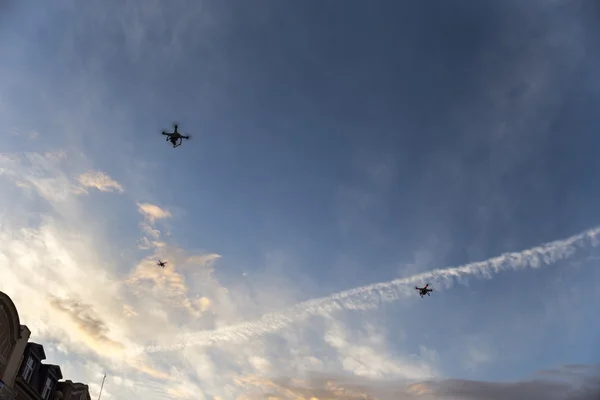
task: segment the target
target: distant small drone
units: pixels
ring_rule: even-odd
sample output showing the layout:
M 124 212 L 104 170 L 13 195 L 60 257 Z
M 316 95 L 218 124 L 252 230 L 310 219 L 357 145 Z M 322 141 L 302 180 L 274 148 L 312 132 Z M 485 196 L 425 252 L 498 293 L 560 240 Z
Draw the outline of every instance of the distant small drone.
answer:
M 167 265 L 165 264 L 169 264 L 168 263 L 167 261 L 162 262 L 164 261 L 158 260 L 157 265 L 163 268 Z
M 178 124 L 174 122 L 174 131 L 170 133 L 165 131 L 162 131 L 162 135 L 163 135 L 167 136 L 166 141 L 170 141 L 173 145 L 173 148 L 180 146 L 182 143 L 183 139 L 187 139 L 188 140 L 190 139 L 190 135 L 183 135 L 178 132 Z
M 428 289 L 429 284 L 426 284 L 423 288 L 415 287 L 415 289 L 420 291 L 420 295 L 422 299 L 424 295 L 426 295 L 430 296 L 429 292 L 431 292 L 434 290 L 432 289 Z

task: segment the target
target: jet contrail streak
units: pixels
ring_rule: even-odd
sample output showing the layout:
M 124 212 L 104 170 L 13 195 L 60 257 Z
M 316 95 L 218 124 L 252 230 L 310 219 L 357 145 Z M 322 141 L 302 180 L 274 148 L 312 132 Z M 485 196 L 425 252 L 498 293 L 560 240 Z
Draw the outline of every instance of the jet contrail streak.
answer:
M 481 276 L 489 278 L 494 274 L 510 269 L 517 270 L 528 268 L 537 268 L 570 258 L 579 251 L 596 247 L 600 244 L 600 226 L 567 238 L 547 243 L 519 252 L 508 253 L 483 261 L 450 268 L 434 270 L 409 277 L 360 287 L 333 294 L 327 297 L 315 299 L 300 303 L 285 311 L 266 314 L 258 320 L 212 330 L 183 335 L 175 340 L 176 344 L 144 347 L 134 350 L 135 353 L 151 353 L 175 350 L 190 346 L 209 346 L 221 343 L 244 341 L 275 332 L 291 324 L 315 315 L 326 316 L 337 310 L 364 310 L 377 307 L 383 302 L 390 302 L 412 293 L 412 284 L 427 281 L 433 284 L 445 282 L 448 288 L 455 278 L 467 276 Z

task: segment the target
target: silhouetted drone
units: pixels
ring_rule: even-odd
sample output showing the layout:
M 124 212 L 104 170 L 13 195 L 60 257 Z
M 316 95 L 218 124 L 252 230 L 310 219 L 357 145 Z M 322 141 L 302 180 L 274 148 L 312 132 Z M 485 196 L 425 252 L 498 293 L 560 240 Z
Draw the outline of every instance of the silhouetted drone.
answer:
M 432 289 L 428 289 L 428 285 L 430 284 L 426 284 L 424 288 L 415 287 L 415 289 L 420 291 L 420 296 L 423 298 L 424 295 L 426 295 L 430 296 L 429 292 L 431 292 L 434 290 Z
M 163 268 L 164 268 L 167 263 L 168 265 L 168 262 L 164 261 L 164 262 L 160 260 L 158 260 L 157 265 Z
M 171 133 L 165 132 L 167 131 L 162 131 L 162 135 L 163 135 L 167 136 L 166 141 L 170 141 L 173 145 L 174 148 L 180 146 L 182 143 L 183 139 L 190 139 L 190 135 L 183 135 L 178 132 L 178 124 L 174 122 L 174 131 Z

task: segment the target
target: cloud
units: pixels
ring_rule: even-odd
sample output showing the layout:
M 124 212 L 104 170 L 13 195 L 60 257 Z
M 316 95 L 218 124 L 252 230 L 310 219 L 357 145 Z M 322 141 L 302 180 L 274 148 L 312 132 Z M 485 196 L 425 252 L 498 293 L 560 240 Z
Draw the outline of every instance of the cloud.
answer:
M 15 183 L 18 187 L 31 190 L 38 194 L 47 201 L 62 201 L 67 199 L 71 194 L 80 192 L 81 188 L 76 185 L 68 175 L 64 174 L 61 170 L 67 160 L 67 155 L 63 150 L 46 152 L 42 154 L 38 153 L 10 154 L 4 153 L 0 154 L 0 173 Z
M 107 347 L 113 349 L 122 350 L 125 346 L 109 337 L 110 331 L 106 325 L 89 305 L 82 303 L 78 300 L 72 299 L 61 299 L 50 296 L 49 298 L 50 306 L 59 311 L 67 315 L 77 329 L 90 347 L 100 349 Z
M 116 192 L 123 193 L 124 191 L 123 186 L 111 178 L 106 174 L 102 172 L 90 171 L 83 174 L 81 174 L 78 178 L 79 183 L 84 187 L 96 188 L 98 190 L 104 192 Z
M 212 302 L 211 300 L 205 297 L 199 297 L 201 298 L 197 299 L 196 303 L 200 311 L 203 312 L 207 311 L 210 309 Z
M 170 257 L 169 265 L 164 268 L 158 268 L 155 261 L 150 259 L 142 261 L 129 276 L 126 282 L 138 296 L 144 296 L 153 295 L 174 307 L 186 309 L 193 317 L 198 317 L 210 309 L 211 300 L 204 296 L 189 297 L 189 291 L 185 276 L 177 271 L 175 261 Z M 212 259 L 216 259 L 219 257 L 215 255 Z
M 384 347 L 377 335 L 381 328 L 377 329 L 373 326 L 366 325 L 366 334 L 352 340 L 348 336 L 349 330 L 338 321 L 332 320 L 324 338 L 326 343 L 336 350 L 344 371 L 358 377 L 377 378 L 395 377 L 405 379 L 421 379 L 433 377 L 437 374 L 426 362 L 405 360 L 397 360 L 389 355 L 389 350 Z
M 469 276 L 490 278 L 494 274 L 507 270 L 519 270 L 527 268 L 537 268 L 571 258 L 580 250 L 598 247 L 600 243 L 600 228 L 593 228 L 571 237 L 547 243 L 519 252 L 507 253 L 497 257 L 452 268 L 434 270 L 406 278 L 398 279 L 388 282 L 373 284 L 341 292 L 322 298 L 310 300 L 299 304 L 285 311 L 266 314 L 257 321 L 244 323 L 215 330 L 198 332 L 180 337 L 179 343 L 172 345 L 166 344 L 146 348 L 145 352 L 157 352 L 183 348 L 184 342 L 188 345 L 208 346 L 221 343 L 244 341 L 275 332 L 293 323 L 304 320 L 313 315 L 329 316 L 333 312 L 341 310 L 368 310 L 379 306 L 384 302 L 389 302 L 413 294 L 414 290 L 411 286 L 416 283 L 428 282 L 434 285 L 443 283 L 450 288 L 454 279 Z
M 92 170 L 92 163 L 73 152 L 10 154 L 6 164 L 0 159 L 0 166 L 17 186 L 4 185 L 0 205 L 5 212 L 0 223 L 0 288 L 14 297 L 23 322 L 34 328 L 34 338 L 47 345 L 49 352 L 56 342 L 64 352 L 56 350 L 48 361 L 64 366 L 65 377 L 88 382 L 97 396 L 102 372 L 109 372 L 102 399 L 170 398 L 219 399 L 251 398 L 254 388 L 264 397 L 321 400 L 327 398 L 401 398 L 429 392 L 440 398 L 445 389 L 430 377 L 435 369 L 435 352 L 424 348 L 419 362 L 395 353 L 381 336 L 382 329 L 358 333 L 356 326 L 309 316 L 328 315 L 338 310 L 364 310 L 412 293 L 409 280 L 373 285 L 304 303 L 288 312 L 271 314 L 254 323 L 251 316 L 265 312 L 241 286 L 236 287 L 223 267 L 223 280 L 217 280 L 213 269 L 227 264 L 211 249 L 200 253 L 182 248 L 164 233 L 172 215 L 166 208 L 147 203 L 122 204 L 130 197 L 159 202 L 137 186 L 158 176 L 135 164 L 148 155 L 144 143 L 123 132 L 134 132 L 135 111 L 126 104 L 138 104 L 134 87 L 143 88 L 146 105 L 161 98 L 160 88 L 121 78 L 133 69 L 138 79 L 169 83 L 165 75 L 180 75 L 172 66 L 195 63 L 156 63 L 147 61 L 193 57 L 196 52 L 181 52 L 184 38 L 212 43 L 203 49 L 204 61 L 191 68 L 208 78 L 193 87 L 199 101 L 215 104 L 215 96 L 227 96 L 227 90 L 205 90 L 220 80 L 236 75 L 223 62 L 219 32 L 229 33 L 232 14 L 228 8 L 186 4 L 137 4 L 131 0 L 109 2 L 99 7 L 81 6 L 79 2 L 69 0 L 79 15 L 52 37 L 52 42 L 31 40 L 27 25 L 49 32 L 57 22 L 55 13 L 35 12 L 24 26 L 23 43 L 14 42 L 4 58 L 20 68 L 2 84 L 11 103 L 3 102 L 4 116 L 23 124 L 44 121 L 43 110 L 49 111 L 58 129 L 41 134 L 36 143 L 8 141 L 7 145 L 42 145 L 44 140 L 84 141 L 103 162 L 115 163 L 118 181 L 137 167 L 144 173 L 127 181 L 127 194 L 118 205 L 97 203 L 105 195 L 84 196 L 89 189 L 122 194 L 124 187 L 102 172 Z M 349 204 L 341 210 L 347 228 L 360 232 L 376 218 L 385 220 L 386 202 L 363 194 L 371 192 L 383 197 L 398 173 L 394 162 L 369 168 L 367 184 L 345 186 Z M 190 337 L 201 329 L 223 346 L 186 348 L 184 352 L 139 353 L 133 358 L 126 350 L 155 343 L 168 344 Z M 68 65 L 69 84 L 59 81 L 45 82 L 29 66 L 39 64 L 19 54 L 37 54 L 37 42 L 55 50 L 56 58 L 44 66 L 66 71 L 61 65 Z M 255 288 L 271 301 L 271 309 L 285 304 L 277 293 L 292 290 L 284 284 L 274 290 L 272 283 L 259 282 Z M 456 276 L 496 272 L 493 262 L 477 270 L 442 270 L 438 279 L 447 285 Z M 46 97 L 50 100 L 29 108 L 43 113 L 17 112 L 19 106 Z M 557 259 L 553 253 L 543 252 L 532 256 L 543 264 Z M 472 360 L 484 360 L 485 346 L 481 344 L 470 353 Z M 118 83 L 109 77 L 115 74 L 113 56 L 121 59 Z M 446 381 L 446 392 L 476 383 L 455 381 L 454 387 Z M 170 261 L 165 271 L 154 265 L 157 256 Z M 411 386 L 391 384 L 401 379 L 421 380 Z M 323 372 L 321 380 L 302 375 L 315 370 Z M 140 232 L 136 229 L 138 208 L 144 218 Z M 111 217 L 119 218 L 119 224 L 104 226 L 103 221 Z M 519 101 L 520 109 L 531 109 L 533 101 Z M 510 103 L 491 101 L 493 105 L 511 110 Z M 132 250 L 141 235 L 143 253 Z M 510 268 L 520 261 L 510 259 L 499 268 Z M 152 156 L 144 159 L 148 164 L 165 161 Z M 159 66 L 152 71 L 135 68 L 142 65 Z M 130 83 L 132 90 L 110 92 Z M 336 378 L 335 372 L 346 371 L 348 378 Z M 108 115 L 112 123 L 104 123 L 96 118 Z M 505 76 L 518 76 L 519 65 Z M 81 129 L 94 130 L 83 139 Z M 251 261 L 242 260 L 245 269 L 252 268 Z M 21 98 L 30 91 L 34 89 L 34 98 Z M 418 274 L 411 279 L 436 279 Z M 123 152 L 135 151 L 136 156 L 127 158 Z M 299 284 L 293 289 L 304 292 L 306 286 Z M 41 196 L 47 203 L 42 208 L 37 200 Z M 498 151 L 499 161 L 503 163 L 504 151 Z M 534 87 L 532 93 L 549 94 Z M 219 13 L 222 18 L 205 23 Z M 280 380 L 277 376 L 301 377 Z M 552 82 L 552 73 L 543 78 Z M 102 156 L 111 153 L 111 162 Z M 125 47 L 117 44 L 124 37 Z M 179 23 L 170 23 L 175 15 Z
M 320 321 L 324 324 L 324 329 L 314 327 L 321 324 L 300 325 L 285 330 L 275 338 L 263 342 L 264 349 L 260 347 L 252 348 L 249 360 L 253 368 L 244 368 L 245 374 L 234 378 L 239 388 L 239 396 L 230 398 L 244 399 L 267 398 L 293 399 L 328 398 L 319 396 L 332 393 L 314 391 L 315 386 L 310 383 L 314 377 L 325 377 L 331 383 L 335 383 L 332 377 L 344 376 L 349 382 L 377 382 L 383 380 L 402 381 L 418 379 L 432 379 L 439 376 L 429 356 L 423 352 L 420 357 L 396 351 L 387 341 L 388 333 L 384 327 L 372 323 L 366 315 L 359 324 L 326 318 Z M 348 385 L 337 387 L 333 392 L 339 395 L 342 388 L 345 393 L 361 398 L 359 391 L 354 390 Z M 268 357 L 269 353 L 273 354 L 273 347 L 286 347 L 278 351 L 280 358 Z M 232 344 L 231 347 L 244 349 L 258 342 L 254 341 L 243 345 Z M 397 335 L 399 331 L 395 330 L 388 335 Z M 316 340 L 317 335 L 323 340 Z
M 600 394 L 600 370 L 598 366 L 586 365 L 579 366 L 566 366 L 558 370 L 552 371 L 554 375 L 516 382 L 489 382 L 452 379 L 422 384 L 427 392 L 451 399 L 456 398 L 467 400 L 480 400 L 487 399 L 491 400 L 512 398 L 543 399 L 551 400 L 556 399 L 590 400 L 598 398 Z
M 243 311 L 244 291 L 226 289 L 214 276 L 214 268 L 221 255 L 208 252 L 193 252 L 164 241 L 156 225 L 168 218 L 168 211 L 149 203 L 127 204 L 131 213 L 139 212 L 155 236 L 149 237 L 163 244 L 140 257 L 122 259 L 120 242 L 114 242 L 111 232 L 97 229 L 88 213 L 79 211 L 93 207 L 95 199 L 70 191 L 61 196 L 45 196 L 51 206 L 33 220 L 28 217 L 33 203 L 0 197 L 11 212 L 0 227 L 0 260 L 7 268 L 0 283 L 0 289 L 9 293 L 17 305 L 23 321 L 33 329 L 35 339 L 44 343 L 60 342 L 61 354 L 68 353 L 72 376 L 88 382 L 88 375 L 78 375 L 83 361 L 93 361 L 111 371 L 112 378 L 130 379 L 136 389 L 109 383 L 105 390 L 114 397 L 135 395 L 142 398 L 170 395 L 197 399 L 199 393 L 227 398 L 252 395 L 252 390 L 283 398 L 297 392 L 320 398 L 318 394 L 354 398 L 367 390 L 332 379 L 316 392 L 299 384 L 279 381 L 274 377 L 285 372 L 291 376 L 303 375 L 314 370 L 324 373 L 343 371 L 360 382 L 385 379 L 422 380 L 437 376 L 434 351 L 423 348 L 418 359 L 394 353 L 387 345 L 381 328 L 364 323 L 361 329 L 326 317 L 323 329 L 307 324 L 296 324 L 313 315 L 328 316 L 336 310 L 366 309 L 413 292 L 408 286 L 413 281 L 423 279 L 449 283 L 453 277 L 468 274 L 489 274 L 504 269 L 539 266 L 572 256 L 578 250 L 595 244 L 596 231 L 480 263 L 356 289 L 303 303 L 284 313 L 266 314 L 259 322 L 236 323 L 245 318 Z M 54 156 L 30 153 L 31 171 L 27 187 L 16 187 L 16 195 L 41 186 L 39 180 L 54 179 L 60 182 L 75 182 L 65 164 L 49 162 Z M 190 344 L 185 352 L 154 355 L 137 350 L 157 342 L 162 350 L 186 347 L 182 339 Z M 199 336 L 204 344 L 228 343 L 214 348 L 193 347 Z M 170 261 L 166 269 L 157 268 L 156 257 Z M 423 381 L 421 387 L 435 390 L 436 381 Z M 98 210 L 93 220 L 102 220 L 104 211 Z M 275 383 L 266 389 L 259 384 L 269 381 Z M 279 332 L 277 339 L 265 334 Z M 280 393 L 284 385 L 289 392 Z
M 134 317 L 140 315 L 135 312 L 135 311 L 130 305 L 126 304 L 124 304 L 123 307 L 123 312 L 125 316 L 130 317 Z
M 167 210 L 165 210 L 158 206 L 153 204 L 147 203 L 138 203 L 138 211 L 147 219 L 152 222 L 154 222 L 159 219 L 171 218 L 171 213 Z
M 15 153 L 0 153 L 0 175 L 4 175 L 19 187 L 37 194 L 47 201 L 52 202 L 65 202 L 71 199 L 72 194 L 87 194 L 86 188 L 94 187 L 101 191 L 106 192 L 116 191 L 122 193 L 124 188 L 105 173 L 97 171 L 89 171 L 76 177 L 69 171 L 76 171 L 88 162 L 82 154 L 74 151 L 68 152 L 64 150 L 54 150 L 43 153 L 26 152 L 21 154 Z
M 152 296 L 169 304 L 173 307 L 187 310 L 191 316 L 197 318 L 209 311 L 213 302 L 210 298 L 200 295 L 189 297 L 190 289 L 185 275 L 178 270 L 192 267 L 197 274 L 201 270 L 205 272 L 205 281 L 209 281 L 218 286 L 218 282 L 211 280 L 212 268 L 212 263 L 221 257 L 217 254 L 191 254 L 176 246 L 167 245 L 161 238 L 161 232 L 156 227 L 156 221 L 171 218 L 171 212 L 151 203 L 137 203 L 138 211 L 145 218 L 140 224 L 140 228 L 145 235 L 140 241 L 140 248 L 155 251 L 151 255 L 141 261 L 129 275 L 125 282 L 137 296 Z M 156 264 L 157 259 L 168 260 L 166 268 L 158 268 Z
M 307 379 L 293 379 L 289 378 L 269 379 L 257 377 L 247 377 L 243 381 L 249 391 L 243 398 L 249 400 L 274 398 L 284 400 L 290 399 L 296 400 L 323 399 L 340 400 L 361 399 L 394 400 L 494 400 L 515 399 L 548 400 L 570 399 L 577 400 L 596 400 L 600 392 L 600 370 L 598 366 L 582 365 L 580 366 L 566 366 L 554 372 L 552 376 L 513 382 L 492 382 L 452 379 L 423 381 L 419 382 L 365 379 L 353 377 L 329 377 L 322 374 L 313 374 Z
M 139 248 L 147 250 L 160 248 L 166 245 L 163 241 L 160 240 L 161 232 L 156 227 L 157 220 L 162 220 L 171 218 L 171 212 L 151 203 L 137 203 L 138 212 L 143 215 L 144 219 L 140 224 L 140 227 L 144 235 L 140 240 L 138 246 Z
M 0 289 L 10 295 L 18 308 L 21 320 L 32 329 L 32 340 L 43 342 L 50 340 L 59 340 L 66 354 L 86 354 L 89 358 L 100 357 L 127 370 L 132 369 L 163 378 L 168 376 L 152 367 L 146 357 L 127 357 L 126 350 L 132 347 L 140 337 L 135 337 L 130 326 L 124 324 L 119 311 L 124 294 L 121 286 L 112 274 L 94 265 L 98 255 L 92 253 L 93 246 L 85 245 L 81 248 L 78 242 L 87 239 L 81 237 L 86 233 L 82 228 L 77 235 L 72 236 L 63 229 L 56 229 L 52 220 L 47 220 L 42 227 L 14 230 L 14 224 L 4 225 L 0 232 L 0 258 L 8 267 L 3 273 Z M 94 285 L 84 284 L 93 281 Z
M 124 373 L 164 380 L 170 380 L 168 369 L 145 356 L 132 357 L 126 352 L 138 343 L 152 339 L 166 321 L 160 313 L 149 314 L 147 309 L 137 303 L 133 294 L 129 293 L 121 278 L 123 261 L 113 256 L 117 249 L 111 241 L 110 231 L 101 225 L 103 210 L 93 205 L 94 199 L 81 196 L 77 189 L 82 187 L 71 173 L 87 163 L 84 157 L 67 158 L 64 150 L 43 153 L 0 154 L 0 172 L 15 184 L 15 192 L 7 184 L 0 198 L 0 205 L 9 213 L 4 213 L 0 230 L 0 261 L 5 265 L 0 282 L 0 290 L 9 294 L 17 306 L 22 322 L 32 330 L 32 339 L 44 343 L 58 342 L 59 354 L 95 360 Z M 198 308 L 206 310 L 206 302 L 201 302 Z M 45 205 L 40 208 L 39 198 L 45 199 Z M 88 208 L 95 209 L 94 213 L 84 212 Z M 144 329 L 137 329 L 140 319 Z M 160 305 L 163 312 L 167 307 Z

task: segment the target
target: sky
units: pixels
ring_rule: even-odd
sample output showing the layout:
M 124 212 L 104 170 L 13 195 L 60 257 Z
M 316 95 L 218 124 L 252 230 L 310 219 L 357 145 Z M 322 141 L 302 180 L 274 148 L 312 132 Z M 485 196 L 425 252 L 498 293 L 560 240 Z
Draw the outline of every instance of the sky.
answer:
M 595 317 L 600 299 L 600 193 L 598 189 L 600 135 L 600 7 L 594 1 L 364 1 L 188 0 L 20 1 L 0 0 L 0 211 L 0 289 L 12 298 L 34 341 L 44 345 L 48 363 L 59 364 L 66 379 L 89 383 L 92 398 L 97 398 L 104 373 L 108 374 L 101 399 L 321 400 L 326 399 L 592 399 L 600 390 L 600 323 Z M 174 150 L 159 133 L 175 123 L 193 138 Z M 435 291 L 422 300 L 413 287 L 430 283 Z M 164 270 L 156 265 L 158 259 L 169 261 Z

